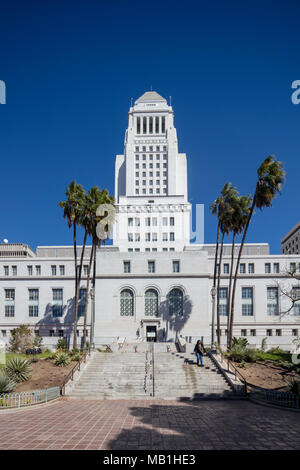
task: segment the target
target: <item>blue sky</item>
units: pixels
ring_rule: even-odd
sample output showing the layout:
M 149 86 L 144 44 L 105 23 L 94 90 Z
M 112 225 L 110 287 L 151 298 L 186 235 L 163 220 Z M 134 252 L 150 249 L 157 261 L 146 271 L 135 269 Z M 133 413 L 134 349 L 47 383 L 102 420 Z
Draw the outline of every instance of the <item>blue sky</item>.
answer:
M 272 254 L 280 252 L 280 239 L 299 219 L 299 156 L 300 107 L 291 103 L 291 82 L 300 78 L 300 54 L 299 2 L 267 1 L 222 2 L 153 0 L 149 3 L 126 0 L 66 0 L 20 1 L 11 0 L 1 4 L 0 31 L 0 79 L 5 81 L 7 89 L 7 105 L 0 105 L 0 192 L 1 216 L 0 239 L 7 238 L 11 242 L 24 242 L 31 245 L 72 244 L 72 238 L 57 204 L 64 197 L 65 187 L 74 178 L 87 189 L 95 184 L 114 192 L 114 158 L 116 153 L 122 153 L 130 99 L 138 97 L 151 87 L 166 98 L 172 96 L 180 151 L 188 154 L 189 196 L 192 203 L 205 203 L 205 243 L 215 242 L 216 221 L 208 212 L 209 205 L 218 195 L 225 182 L 230 181 L 244 194 L 254 191 L 257 167 L 268 154 L 274 154 L 283 162 L 287 172 L 286 184 L 271 208 L 256 214 L 249 230 L 247 242 L 270 242 Z

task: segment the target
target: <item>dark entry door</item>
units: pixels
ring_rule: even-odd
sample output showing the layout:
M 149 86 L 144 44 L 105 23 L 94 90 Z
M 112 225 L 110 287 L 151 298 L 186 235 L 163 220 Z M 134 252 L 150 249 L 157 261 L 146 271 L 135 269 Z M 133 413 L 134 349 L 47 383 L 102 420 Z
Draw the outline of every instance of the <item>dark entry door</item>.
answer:
M 150 325 L 146 327 L 146 337 L 148 342 L 156 342 L 157 340 L 157 327 L 152 325 Z

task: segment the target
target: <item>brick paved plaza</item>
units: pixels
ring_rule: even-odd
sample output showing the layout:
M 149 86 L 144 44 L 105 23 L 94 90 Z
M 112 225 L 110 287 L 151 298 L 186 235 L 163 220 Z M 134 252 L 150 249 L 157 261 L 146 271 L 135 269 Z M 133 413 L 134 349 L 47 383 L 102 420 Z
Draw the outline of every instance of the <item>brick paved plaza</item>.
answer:
M 168 450 L 181 449 L 185 450 L 206 449 L 300 449 L 300 413 L 260 406 L 247 401 L 206 401 L 188 402 L 155 400 L 151 401 L 109 400 L 105 401 L 95 400 L 65 400 L 34 409 L 29 409 L 0 413 L 0 449 L 95 449 L 118 450 L 125 449 Z

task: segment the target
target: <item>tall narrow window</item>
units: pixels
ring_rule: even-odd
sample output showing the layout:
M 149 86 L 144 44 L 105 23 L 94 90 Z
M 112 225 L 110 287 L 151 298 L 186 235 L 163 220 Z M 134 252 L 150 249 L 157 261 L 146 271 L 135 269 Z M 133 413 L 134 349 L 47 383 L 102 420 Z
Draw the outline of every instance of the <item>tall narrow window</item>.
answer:
M 162 133 L 165 133 L 165 118 L 163 115 L 162 120 Z
M 5 317 L 13 317 L 15 313 L 15 289 L 5 289 Z
M 142 133 L 140 132 L 141 130 L 141 126 L 140 117 L 137 117 L 137 134 L 138 134 Z
M 53 289 L 53 295 L 52 308 L 53 316 L 56 317 L 61 317 L 63 314 L 63 289 Z
M 33 274 L 33 269 L 32 265 L 28 265 L 30 266 L 27 266 L 28 274 L 28 276 L 32 276 Z
M 276 287 L 268 287 L 267 290 L 267 311 L 268 315 L 278 315 L 278 288 Z
M 145 293 L 145 315 L 148 316 L 157 316 L 158 314 L 158 294 L 156 290 L 154 289 L 148 289 Z
M 148 261 L 148 273 L 155 273 L 155 262 L 153 261 Z
M 35 267 L 36 271 L 36 276 L 40 276 L 41 274 L 41 266 L 40 265 L 36 265 Z
M 179 273 L 180 271 L 180 261 L 176 260 L 174 261 L 173 262 L 173 272 L 175 273 Z
M 147 118 L 145 117 L 143 117 L 143 134 L 146 134 L 147 132 Z
M 271 264 L 269 263 L 265 263 L 265 273 L 271 273 Z
M 253 316 L 253 288 L 251 287 L 242 287 L 242 315 L 245 316 Z
M 134 299 L 133 292 L 129 289 L 124 289 L 121 291 L 120 298 L 120 315 L 123 316 L 133 316 L 134 314 Z
M 149 133 L 152 134 L 153 132 L 153 119 L 152 115 L 149 119 Z
M 296 315 L 300 315 L 300 286 L 294 286 L 292 290 L 293 299 L 295 300 L 293 308 L 293 314 Z M 297 299 L 299 300 L 296 300 Z
M 155 119 L 155 133 L 158 134 L 159 132 L 159 119 L 158 115 Z
M 228 290 L 228 288 L 226 287 L 221 287 L 219 291 L 219 307 L 220 315 L 225 316 L 227 316 L 228 312 L 227 308 Z
M 85 305 L 86 301 L 86 288 L 80 288 L 79 292 L 78 309 L 78 317 L 83 316 L 84 316 Z
M 182 316 L 183 314 L 183 293 L 181 289 L 175 288 L 170 291 L 170 292 L 168 296 L 169 310 L 169 315 L 172 316 Z
M 4 266 L 4 274 L 5 276 L 9 276 L 9 266 Z
M 32 317 L 38 317 L 39 309 L 39 290 L 37 289 L 29 289 L 29 307 L 28 305 L 29 311 L 29 316 Z

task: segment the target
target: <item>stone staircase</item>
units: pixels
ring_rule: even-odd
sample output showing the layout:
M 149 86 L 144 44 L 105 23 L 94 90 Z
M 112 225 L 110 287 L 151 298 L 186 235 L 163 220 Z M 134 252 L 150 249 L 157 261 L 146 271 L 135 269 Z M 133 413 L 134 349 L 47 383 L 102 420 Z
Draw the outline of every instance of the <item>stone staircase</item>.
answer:
M 153 397 L 163 399 L 190 399 L 213 398 L 231 398 L 235 395 L 223 376 L 215 366 L 208 356 L 204 356 L 204 368 L 197 367 L 195 357 L 192 353 L 191 345 L 188 345 L 188 351 L 184 353 L 177 352 L 175 345 L 171 343 L 125 343 L 120 350 L 112 353 L 105 353 L 95 352 L 92 356 L 68 395 L 72 398 L 91 399 L 148 399 Z M 152 344 L 154 348 L 154 355 L 152 351 Z

